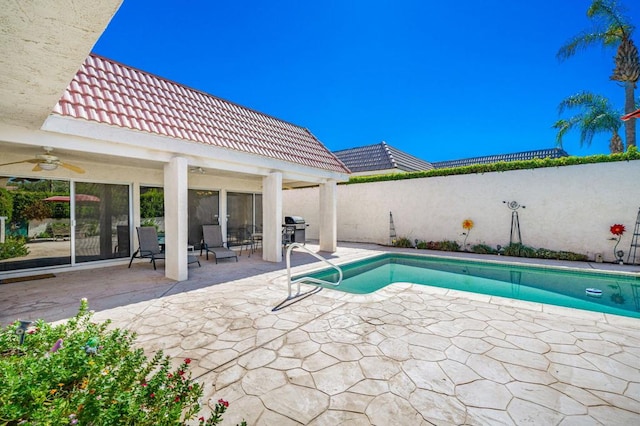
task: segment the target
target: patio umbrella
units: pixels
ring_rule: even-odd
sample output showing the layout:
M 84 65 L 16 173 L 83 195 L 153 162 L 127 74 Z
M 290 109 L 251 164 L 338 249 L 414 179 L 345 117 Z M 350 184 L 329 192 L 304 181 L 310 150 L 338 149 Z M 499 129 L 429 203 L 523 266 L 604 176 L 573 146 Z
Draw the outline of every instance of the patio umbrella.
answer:
M 101 202 L 100 198 L 96 196 L 84 194 L 76 194 L 75 199 L 76 202 Z M 54 202 L 70 202 L 70 196 L 65 196 L 60 195 L 56 196 L 53 196 L 43 199 L 43 201 Z
M 632 112 L 628 114 L 623 115 L 621 118 L 622 121 L 626 121 L 633 118 L 640 118 L 640 109 L 637 110 Z

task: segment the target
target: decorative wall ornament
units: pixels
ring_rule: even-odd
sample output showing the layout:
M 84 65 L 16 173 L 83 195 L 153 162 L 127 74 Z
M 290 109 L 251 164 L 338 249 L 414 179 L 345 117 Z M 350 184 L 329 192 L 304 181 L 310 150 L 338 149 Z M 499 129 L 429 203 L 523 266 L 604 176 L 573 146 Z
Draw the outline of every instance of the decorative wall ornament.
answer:
M 511 228 L 510 235 L 510 244 L 522 244 L 521 232 L 520 230 L 519 219 L 517 210 L 520 208 L 526 208 L 526 206 L 520 204 L 516 201 L 503 201 L 512 212 Z

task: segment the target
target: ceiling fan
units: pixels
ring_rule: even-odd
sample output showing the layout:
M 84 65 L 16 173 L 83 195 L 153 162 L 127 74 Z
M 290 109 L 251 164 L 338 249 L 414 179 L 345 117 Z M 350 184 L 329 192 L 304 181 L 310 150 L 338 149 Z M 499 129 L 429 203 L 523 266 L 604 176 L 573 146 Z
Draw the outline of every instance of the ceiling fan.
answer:
M 57 169 L 59 166 L 78 173 L 85 173 L 85 170 L 77 166 L 61 162 L 58 157 L 52 154 L 53 148 L 49 147 L 43 147 L 44 153 L 42 154 L 36 154 L 35 158 L 19 161 L 1 164 L 0 165 L 1 166 L 23 163 L 28 163 L 35 164 L 33 171 L 40 171 L 44 170 L 49 171 Z

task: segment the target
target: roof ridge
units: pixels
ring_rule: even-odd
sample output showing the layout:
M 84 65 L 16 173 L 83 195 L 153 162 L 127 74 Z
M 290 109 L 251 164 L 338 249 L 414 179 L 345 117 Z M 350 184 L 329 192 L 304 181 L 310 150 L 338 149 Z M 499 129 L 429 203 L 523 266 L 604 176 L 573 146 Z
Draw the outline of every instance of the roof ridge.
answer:
M 394 168 L 398 167 L 398 165 L 396 161 L 392 151 L 392 147 L 390 146 L 383 140 L 380 143 L 387 154 L 390 162 L 391 164 Z

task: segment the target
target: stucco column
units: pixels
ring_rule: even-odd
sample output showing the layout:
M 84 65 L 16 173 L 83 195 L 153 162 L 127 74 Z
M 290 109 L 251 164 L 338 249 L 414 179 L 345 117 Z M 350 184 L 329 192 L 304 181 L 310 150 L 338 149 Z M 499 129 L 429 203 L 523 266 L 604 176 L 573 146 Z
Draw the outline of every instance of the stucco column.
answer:
M 165 277 L 182 282 L 188 278 L 187 250 L 188 234 L 188 164 L 186 159 L 179 157 L 174 157 L 164 167 L 164 196 L 165 218 Z
M 263 261 L 280 262 L 282 259 L 282 210 L 282 173 L 275 172 L 263 178 Z
M 227 243 L 227 231 L 228 211 L 228 207 L 227 192 L 225 189 L 221 189 L 219 193 L 219 211 L 218 222 L 221 227 L 221 232 L 223 236 L 223 241 Z
M 336 181 L 329 181 L 320 185 L 319 190 L 319 245 L 320 251 L 335 252 L 337 248 L 337 186 Z

